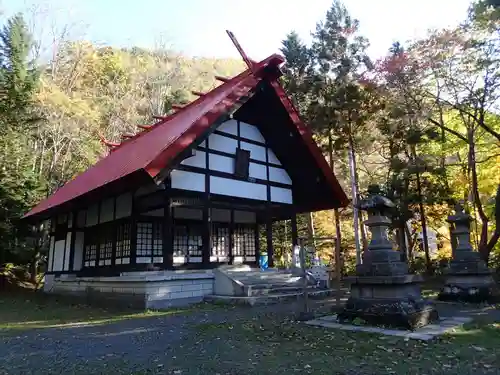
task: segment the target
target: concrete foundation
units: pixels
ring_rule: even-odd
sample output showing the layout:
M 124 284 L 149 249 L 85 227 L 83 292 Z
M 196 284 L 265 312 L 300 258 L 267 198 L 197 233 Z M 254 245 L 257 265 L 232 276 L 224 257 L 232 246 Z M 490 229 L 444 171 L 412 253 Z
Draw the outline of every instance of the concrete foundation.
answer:
M 205 296 L 213 294 L 213 282 L 214 276 L 212 270 L 202 271 L 163 271 L 129 272 L 116 277 L 78 277 L 71 275 L 51 276 L 44 286 L 44 292 L 65 295 L 69 295 L 84 299 L 89 303 L 96 304 L 129 307 L 141 309 L 162 309 L 202 302 Z

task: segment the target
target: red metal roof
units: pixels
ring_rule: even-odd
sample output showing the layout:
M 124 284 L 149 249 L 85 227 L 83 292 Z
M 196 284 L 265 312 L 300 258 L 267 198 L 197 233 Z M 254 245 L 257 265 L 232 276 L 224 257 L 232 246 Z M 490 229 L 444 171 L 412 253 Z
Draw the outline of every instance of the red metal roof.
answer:
M 269 66 L 278 67 L 284 60 L 280 55 L 273 55 L 253 66 L 253 74 L 249 69 L 229 80 L 171 115 L 166 117 L 149 129 L 126 141 L 93 166 L 67 183 L 25 215 L 24 218 L 33 217 L 93 191 L 136 172 L 145 171 L 149 176 L 154 177 L 170 163 L 176 156 L 190 145 L 212 124 L 223 114 L 229 111 L 239 99 L 247 95 L 262 79 L 264 68 Z M 300 119 L 294 107 L 281 86 L 277 81 L 273 81 L 272 85 L 286 108 L 308 147 L 340 201 L 346 205 L 348 200 L 307 128 Z

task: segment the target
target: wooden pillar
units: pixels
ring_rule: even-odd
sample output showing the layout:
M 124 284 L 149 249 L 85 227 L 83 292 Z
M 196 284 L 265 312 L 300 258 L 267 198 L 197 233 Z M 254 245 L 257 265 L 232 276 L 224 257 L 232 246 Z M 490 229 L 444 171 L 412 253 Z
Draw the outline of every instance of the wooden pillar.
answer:
M 100 255 L 101 249 L 100 249 L 102 241 L 103 233 L 102 234 L 103 228 L 100 223 L 101 219 L 101 213 L 102 199 L 98 204 L 97 222 L 95 231 L 94 232 L 96 236 L 97 240 L 96 249 L 96 254 L 95 265 L 94 269 L 96 269 L 100 267 L 99 263 L 100 261 Z
M 255 262 L 258 267 L 260 263 L 259 261 L 260 259 L 260 252 L 261 254 L 260 247 L 260 243 L 259 239 L 260 231 L 260 223 L 257 221 L 254 227 L 255 245 L 255 258 L 256 256 Z
M 138 216 L 135 201 L 135 191 L 132 194 L 132 202 L 131 215 L 130 219 L 131 221 L 130 232 L 131 230 L 130 236 L 131 240 L 130 247 L 130 265 L 136 265 L 137 251 L 137 222 Z
M 116 221 L 116 219 L 117 197 L 115 195 L 113 202 L 113 218 L 111 222 L 110 227 L 112 231 L 112 249 L 111 262 L 111 266 L 114 267 L 116 266 L 116 249 L 117 235 L 118 229 L 120 225 Z
M 203 244 L 202 261 L 203 268 L 208 268 L 210 264 L 210 255 L 212 246 L 211 245 L 211 231 L 212 227 L 210 207 L 208 206 L 208 202 L 209 201 L 205 200 L 203 210 L 203 225 L 202 240 Z
M 164 215 L 162 223 L 162 245 L 163 265 L 164 269 L 173 269 L 173 215 L 172 202 L 170 190 L 170 181 L 164 183 L 166 187 L 164 199 Z
M 77 220 L 77 211 L 72 212 L 72 223 L 71 234 L 70 251 L 70 255 L 68 269 L 69 271 L 73 271 L 74 267 L 73 266 L 74 261 L 75 245 L 76 238 Z
M 234 210 L 231 209 L 230 211 L 229 232 L 229 247 L 228 262 L 230 265 L 234 264 L 234 254 L 233 250 L 234 244 L 233 238 L 234 230 Z
M 268 264 L 270 268 L 275 266 L 274 265 L 274 251 L 273 246 L 272 219 L 270 213 L 270 212 L 267 213 L 266 222 L 266 238 L 267 246 Z

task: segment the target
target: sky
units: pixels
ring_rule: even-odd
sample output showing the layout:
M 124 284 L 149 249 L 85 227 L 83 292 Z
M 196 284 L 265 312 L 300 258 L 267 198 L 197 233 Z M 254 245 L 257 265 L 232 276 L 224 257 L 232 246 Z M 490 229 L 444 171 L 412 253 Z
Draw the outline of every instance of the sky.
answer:
M 278 52 L 282 41 L 288 32 L 295 30 L 306 43 L 317 22 L 323 19 L 333 0 L 255 0 L 251 1 L 235 0 L 74 0 L 0 0 L 1 18 L 7 17 L 18 11 L 27 12 L 30 23 L 49 41 L 51 28 L 59 30 L 68 25 L 72 38 L 89 40 L 100 45 L 125 46 L 136 46 L 148 48 L 167 46 L 190 56 L 221 57 L 239 57 L 238 53 L 225 33 L 226 29 L 232 30 L 251 59 L 259 60 Z M 351 15 L 359 20 L 361 33 L 369 39 L 371 44 L 368 52 L 372 58 L 382 57 L 394 41 L 404 41 L 425 36 L 428 30 L 456 25 L 465 19 L 470 0 L 343 0 Z M 32 11 L 35 5 L 36 12 Z

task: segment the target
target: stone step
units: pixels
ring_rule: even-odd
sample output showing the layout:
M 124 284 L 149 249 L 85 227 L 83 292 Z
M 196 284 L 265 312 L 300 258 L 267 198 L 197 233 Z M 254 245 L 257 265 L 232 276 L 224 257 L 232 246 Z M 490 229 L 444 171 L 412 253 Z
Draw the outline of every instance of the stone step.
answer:
M 249 278 L 235 278 L 233 279 L 237 281 L 244 285 L 267 284 L 279 284 L 288 285 L 297 283 L 301 281 L 301 277 L 287 278 L 251 278 L 247 277 Z
M 209 295 L 204 298 L 208 302 L 237 305 L 246 305 L 250 306 L 274 304 L 288 301 L 292 301 L 301 299 L 303 294 L 302 292 L 290 292 L 288 293 L 283 293 L 264 295 L 242 297 L 236 296 L 229 296 Z M 308 294 L 309 299 L 321 299 L 330 297 L 335 295 L 335 290 L 331 289 L 322 289 L 318 290 L 311 290 Z
M 239 279 L 250 278 L 271 279 L 278 278 L 282 278 L 284 279 L 296 277 L 298 276 L 291 273 L 264 273 L 266 272 L 258 273 L 239 273 L 235 272 L 233 273 L 227 273 L 228 276 Z
M 291 286 L 283 285 L 272 285 L 266 284 L 262 285 L 256 284 L 258 285 L 250 285 L 244 287 L 244 294 L 247 296 L 273 295 L 279 294 L 290 293 L 294 293 L 292 292 L 298 293 L 303 291 L 303 287 L 298 285 Z M 309 288 L 313 291 L 316 290 L 313 288 Z

